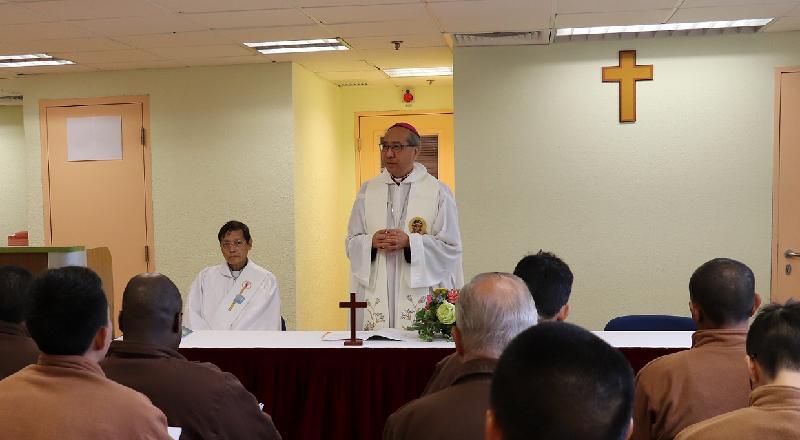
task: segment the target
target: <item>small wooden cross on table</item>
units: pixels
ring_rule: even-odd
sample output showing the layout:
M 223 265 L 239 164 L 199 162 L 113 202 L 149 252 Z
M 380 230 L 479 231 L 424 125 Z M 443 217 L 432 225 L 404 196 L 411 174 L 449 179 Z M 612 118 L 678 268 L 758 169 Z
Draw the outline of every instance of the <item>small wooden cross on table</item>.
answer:
M 619 83 L 619 122 L 636 122 L 636 82 L 644 80 L 653 80 L 653 65 L 636 65 L 636 50 L 624 50 L 619 52 L 619 66 L 608 66 L 602 68 L 602 82 L 615 82 Z
M 367 302 L 358 302 L 354 299 L 356 294 L 351 292 L 349 302 L 339 302 L 339 308 L 350 308 L 350 321 L 351 335 L 350 339 L 344 341 L 344 346 L 361 346 L 363 343 L 362 339 L 356 339 L 356 308 L 367 308 Z

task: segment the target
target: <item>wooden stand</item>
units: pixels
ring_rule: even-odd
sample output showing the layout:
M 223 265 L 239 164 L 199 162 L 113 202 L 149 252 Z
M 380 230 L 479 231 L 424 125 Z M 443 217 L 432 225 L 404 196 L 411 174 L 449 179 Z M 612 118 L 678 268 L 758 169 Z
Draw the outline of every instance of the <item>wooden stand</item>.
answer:
M 356 302 L 355 297 L 356 293 L 350 292 L 350 302 L 339 302 L 339 308 L 350 308 L 350 323 L 351 335 L 350 339 L 344 341 L 344 346 L 363 346 L 363 340 L 356 338 L 356 318 L 355 313 L 357 308 L 367 308 L 367 302 Z

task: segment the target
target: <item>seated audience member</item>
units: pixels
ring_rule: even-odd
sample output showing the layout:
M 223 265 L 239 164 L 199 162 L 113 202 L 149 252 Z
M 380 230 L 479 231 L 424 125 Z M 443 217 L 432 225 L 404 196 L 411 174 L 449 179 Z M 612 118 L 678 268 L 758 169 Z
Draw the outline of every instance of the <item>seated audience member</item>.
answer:
M 13 266 L 0 266 L 0 380 L 18 371 L 28 365 L 36 363 L 39 354 L 39 350 L 25 328 L 24 323 L 28 300 L 28 294 L 27 290 L 32 277 L 30 273 L 25 269 Z
M 280 294 L 276 277 L 270 272 L 258 265 L 247 256 L 252 248 L 253 242 L 248 225 L 232 219 L 221 227 L 217 236 L 225 262 L 203 269 L 197 276 L 191 285 L 187 300 L 186 326 L 193 330 L 281 330 Z
M 569 306 L 568 302 L 573 282 L 573 275 L 568 265 L 555 255 L 549 252 L 540 251 L 536 254 L 525 256 L 515 267 L 514 274 L 524 281 L 533 297 L 538 316 L 538 322 L 554 320 L 559 321 L 565 321 L 569 314 Z M 450 384 L 460 368 L 460 360 L 455 352 L 439 361 L 434 372 L 422 394 L 424 396 L 442 389 Z
M 633 373 L 629 364 L 621 353 L 590 332 L 574 325 L 560 322 L 544 322 L 525 331 L 512 341 L 499 359 L 491 387 L 490 408 L 486 415 L 486 440 L 519 440 L 536 439 L 559 440 L 624 440 L 630 435 L 633 398 Z
M 281 439 L 270 417 L 260 410 L 257 401 L 232 374 L 223 372 L 213 364 L 187 361 L 177 350 L 181 339 L 181 317 L 182 301 L 178 288 L 164 275 L 152 273 L 138 275 L 131 279 L 124 290 L 122 308 L 119 317 L 120 330 L 124 333 L 124 341 L 114 341 L 101 365 L 109 378 L 144 394 L 166 414 L 170 426 L 182 427 L 181 439 Z
M 790 302 L 784 306 L 775 304 L 766 306 L 756 317 L 747 335 L 746 347 L 751 380 L 757 388 L 750 394 L 750 406 L 706 420 L 683 430 L 678 436 L 677 440 L 735 440 L 766 439 L 800 439 L 800 303 Z
M 644 367 L 637 376 L 633 439 L 672 439 L 687 426 L 748 405 L 751 388 L 745 354 L 745 343 L 748 321 L 760 304 L 760 299 L 754 290 L 754 276 L 751 270 L 741 262 L 724 258 L 717 258 L 703 264 L 692 274 L 689 285 L 691 315 L 698 329 L 692 336 L 692 348 L 658 358 Z
M 510 340 L 518 334 L 536 323 L 536 311 L 532 298 L 525 285 L 519 278 L 510 274 L 496 273 L 485 273 L 477 276 L 461 290 L 456 307 L 456 323 L 453 332 L 457 352 L 462 362 L 460 370 L 448 387 L 406 404 L 389 417 L 384 428 L 383 440 L 416 439 L 436 440 L 465 439 L 482 439 L 484 431 L 484 415 L 488 407 L 490 381 L 498 358 Z
M 34 440 L 45 439 L 168 439 L 166 416 L 143 395 L 105 377 L 98 363 L 105 355 L 111 340 L 111 328 L 106 297 L 101 287 L 101 280 L 93 271 L 82 267 L 66 267 L 47 271 L 33 280 L 30 290 L 32 302 L 26 325 L 42 353 L 37 364 L 28 366 L 0 382 L 0 425 L 2 429 L 2 438 Z
M 546 321 L 565 321 L 569 314 L 569 299 L 573 282 L 573 275 L 568 265 L 553 253 L 540 251 L 536 254 L 529 255 L 522 258 L 515 267 L 514 274 L 523 279 L 532 295 L 539 315 L 539 322 Z

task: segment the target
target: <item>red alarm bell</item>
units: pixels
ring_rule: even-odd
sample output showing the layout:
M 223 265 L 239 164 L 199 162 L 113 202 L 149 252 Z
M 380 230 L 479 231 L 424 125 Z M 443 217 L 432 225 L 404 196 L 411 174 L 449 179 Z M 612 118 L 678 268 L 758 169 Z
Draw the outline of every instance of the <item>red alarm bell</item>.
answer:
M 407 103 L 411 103 L 414 99 L 414 95 L 407 89 L 404 94 L 403 97 L 403 101 Z

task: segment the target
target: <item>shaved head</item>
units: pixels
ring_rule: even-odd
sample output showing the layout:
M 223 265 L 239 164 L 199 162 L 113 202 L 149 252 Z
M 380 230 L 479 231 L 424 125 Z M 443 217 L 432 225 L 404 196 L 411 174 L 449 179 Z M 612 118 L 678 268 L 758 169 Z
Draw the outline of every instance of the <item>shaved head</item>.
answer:
M 167 277 L 158 273 L 144 273 L 135 276 L 128 283 L 124 291 L 123 297 L 122 310 L 120 314 L 120 328 L 124 332 L 126 340 L 144 340 L 143 342 L 165 343 L 174 341 L 163 341 L 167 335 L 174 336 L 175 331 L 180 336 L 180 317 L 182 306 L 182 301 L 178 287 Z M 151 341 L 154 337 L 158 341 Z M 176 329 L 176 316 L 178 320 Z

